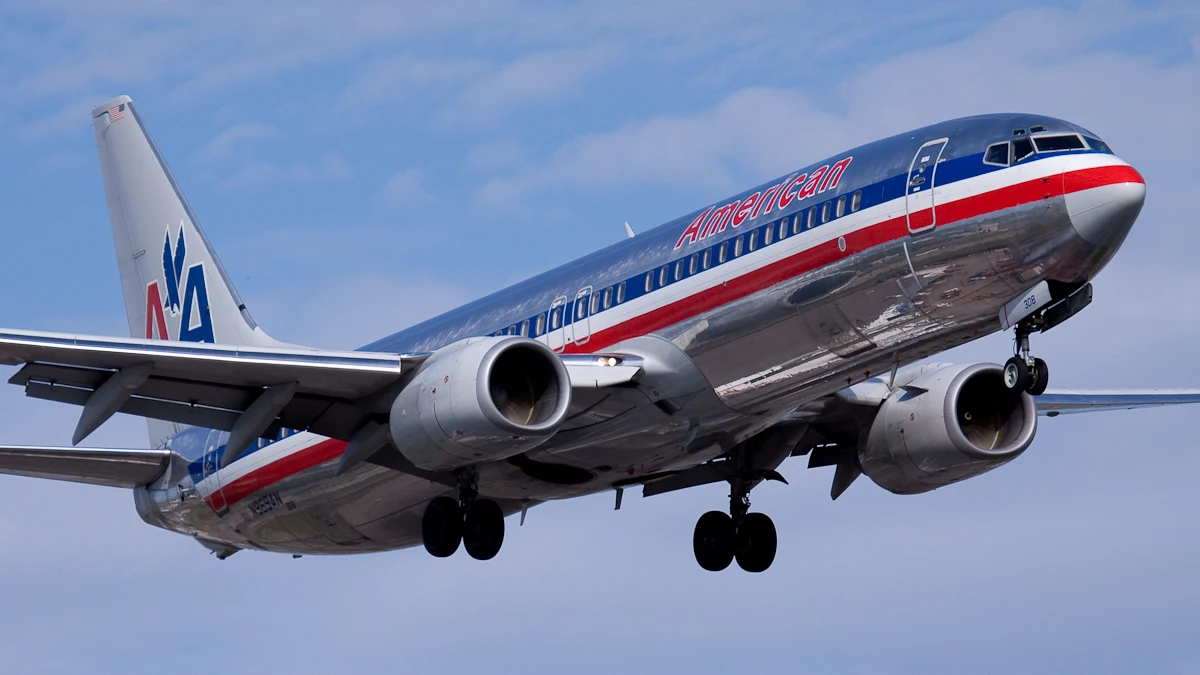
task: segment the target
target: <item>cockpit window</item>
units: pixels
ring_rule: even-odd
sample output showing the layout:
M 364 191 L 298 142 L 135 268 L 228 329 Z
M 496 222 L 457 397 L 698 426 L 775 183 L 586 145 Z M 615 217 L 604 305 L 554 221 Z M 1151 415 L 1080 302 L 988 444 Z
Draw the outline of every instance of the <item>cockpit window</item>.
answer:
M 1064 135 L 1040 136 L 1033 139 L 1038 152 L 1053 152 L 1086 149 L 1082 139 L 1077 134 L 1066 134 Z
M 1109 154 L 1113 154 L 1111 148 L 1103 141 L 1097 138 L 1085 136 L 1086 141 L 1091 148 L 1100 152 Z
M 1043 132 L 1047 131 L 1047 127 L 1040 125 L 1034 125 L 1029 128 L 1029 132 L 1033 133 Z
M 1012 142 L 1012 162 L 1017 163 L 1034 152 L 1032 142 L 1027 138 L 1020 138 Z
M 998 143 L 988 146 L 984 156 L 983 163 L 990 164 L 1002 166 L 1008 166 L 1009 162 L 1009 142 Z

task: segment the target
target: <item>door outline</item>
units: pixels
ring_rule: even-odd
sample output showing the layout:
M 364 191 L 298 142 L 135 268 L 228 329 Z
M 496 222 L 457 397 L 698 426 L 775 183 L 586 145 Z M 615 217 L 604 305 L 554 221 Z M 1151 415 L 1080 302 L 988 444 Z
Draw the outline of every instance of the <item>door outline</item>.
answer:
M 215 496 L 219 498 L 211 501 L 215 504 L 220 503 L 220 508 L 216 509 L 217 514 L 221 516 L 228 512 L 228 505 L 225 500 L 219 474 L 222 453 L 220 452 L 223 432 L 216 430 L 211 430 L 205 442 L 202 460 L 202 480 L 212 479 L 213 485 L 209 496 Z
M 565 349 L 566 343 L 566 321 L 567 317 L 565 311 L 566 295 L 557 297 L 552 303 L 547 313 L 547 319 L 546 344 L 554 351 L 560 353 Z M 554 313 L 555 309 L 563 309 L 560 315 L 560 322 L 558 328 L 552 328 Z M 555 342 L 554 338 L 557 333 L 559 346 L 555 346 Z
M 590 316 L 590 301 L 593 288 L 589 285 L 579 290 L 575 296 L 572 320 L 572 334 L 573 342 L 577 345 L 587 344 L 591 337 Z M 581 307 L 583 314 L 580 318 Z
M 910 234 L 928 231 L 936 226 L 936 171 L 949 139 L 945 137 L 924 143 L 913 156 L 905 183 L 905 191 L 906 223 Z M 929 211 L 928 223 L 921 215 L 914 219 L 913 215 L 922 213 L 927 207 Z M 936 150 L 929 150 L 937 145 Z

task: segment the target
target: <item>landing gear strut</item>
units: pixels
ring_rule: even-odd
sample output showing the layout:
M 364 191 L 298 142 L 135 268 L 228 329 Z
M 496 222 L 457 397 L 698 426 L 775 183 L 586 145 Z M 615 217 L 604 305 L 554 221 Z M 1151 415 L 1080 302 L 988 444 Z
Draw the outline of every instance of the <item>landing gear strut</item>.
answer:
M 495 557 L 501 548 L 504 537 L 504 519 L 502 510 L 496 502 L 488 499 L 479 499 L 477 486 L 478 476 L 474 470 L 464 470 L 457 473 L 459 500 L 444 495 L 429 501 L 422 519 L 422 538 L 426 550 L 436 557 L 450 557 L 462 543 L 469 555 L 478 560 L 487 560 Z
M 1042 359 L 1033 357 L 1031 353 L 1029 337 L 1032 332 L 1043 330 L 1030 319 L 1025 319 L 1015 326 L 1015 355 L 1006 362 L 1003 372 L 1005 387 L 1014 392 L 1026 392 L 1035 396 L 1043 394 L 1048 386 L 1049 372 L 1047 364 Z
M 742 570 L 755 573 L 762 572 L 769 568 L 775 558 L 777 547 L 777 536 L 774 524 L 766 514 L 749 512 L 750 503 L 746 480 L 736 475 L 731 481 L 730 511 L 728 515 L 719 511 L 710 511 L 701 516 L 694 531 L 693 544 L 696 560 L 703 569 L 710 571 L 720 571 L 726 569 L 735 558 Z

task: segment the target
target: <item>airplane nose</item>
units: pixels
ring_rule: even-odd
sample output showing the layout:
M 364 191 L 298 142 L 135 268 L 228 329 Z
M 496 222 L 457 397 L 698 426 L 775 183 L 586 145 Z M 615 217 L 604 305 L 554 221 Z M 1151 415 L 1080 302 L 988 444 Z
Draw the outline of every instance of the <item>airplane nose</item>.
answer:
M 1064 187 L 1066 206 L 1072 225 L 1081 238 L 1097 247 L 1118 246 L 1128 233 L 1141 210 L 1145 199 L 1145 183 L 1141 175 L 1131 166 L 1124 164 L 1113 166 L 1084 168 L 1071 166 L 1083 163 L 1079 157 L 1068 165 L 1064 173 Z

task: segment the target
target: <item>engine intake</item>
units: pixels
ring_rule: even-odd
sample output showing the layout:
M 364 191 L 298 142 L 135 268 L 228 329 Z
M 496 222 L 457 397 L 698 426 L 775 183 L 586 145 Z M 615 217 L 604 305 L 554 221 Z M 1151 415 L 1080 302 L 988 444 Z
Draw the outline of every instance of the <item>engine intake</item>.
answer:
M 568 414 L 571 397 L 570 379 L 560 358 L 544 344 L 527 338 L 509 336 L 467 339 L 442 348 L 427 359 L 393 402 L 390 415 L 390 432 L 398 450 L 418 467 L 433 470 L 447 470 L 480 462 L 503 459 L 533 449 L 555 434 Z
M 922 375 L 898 389 L 882 404 L 859 450 L 859 463 L 864 473 L 880 486 L 896 494 L 913 494 L 925 492 L 982 474 L 1015 459 L 1031 444 L 1036 432 L 1036 408 L 1032 397 L 1025 393 L 1013 394 L 1004 386 L 1001 366 L 993 364 L 961 364 L 942 367 Z

